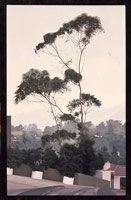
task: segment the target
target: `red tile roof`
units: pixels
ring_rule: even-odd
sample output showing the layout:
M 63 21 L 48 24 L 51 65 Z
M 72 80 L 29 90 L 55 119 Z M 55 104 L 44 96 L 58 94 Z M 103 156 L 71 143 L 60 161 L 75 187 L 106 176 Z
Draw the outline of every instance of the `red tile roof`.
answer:
M 118 165 L 115 171 L 114 175 L 117 176 L 126 176 L 126 167 L 124 166 L 120 166 Z
M 114 171 L 111 173 L 115 176 L 126 176 L 126 167 L 121 165 L 119 165 L 111 164 L 110 168 L 109 168 L 106 170 L 103 171 Z

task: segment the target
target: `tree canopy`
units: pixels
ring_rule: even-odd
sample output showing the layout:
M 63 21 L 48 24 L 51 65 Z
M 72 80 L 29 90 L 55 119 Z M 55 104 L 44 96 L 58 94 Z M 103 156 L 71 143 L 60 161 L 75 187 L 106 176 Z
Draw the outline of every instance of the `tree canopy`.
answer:
M 75 32 L 80 33 L 81 33 L 80 44 L 85 45 L 89 44 L 90 42 L 91 37 L 95 35 L 98 32 L 102 31 L 103 29 L 100 21 L 98 17 L 96 17 L 88 16 L 88 15 L 84 13 L 67 23 L 64 23 L 63 26 L 58 29 L 59 30 L 53 33 L 48 33 L 43 36 L 44 42 L 40 43 L 36 46 L 36 52 L 41 49 L 45 47 L 46 45 L 50 45 L 54 43 L 55 41 L 59 36 L 67 34 L 70 35 Z
M 66 82 L 63 80 L 57 77 L 55 77 L 52 79 L 51 79 L 48 71 L 46 70 L 40 71 L 36 69 L 30 69 L 27 73 L 23 74 L 22 81 L 20 85 L 19 85 L 17 90 L 15 93 L 15 103 L 17 103 L 17 104 L 21 101 L 25 99 L 27 98 L 25 97 L 32 95 L 32 96 L 37 95 L 43 96 L 46 99 L 51 93 L 62 92 L 67 90 Z

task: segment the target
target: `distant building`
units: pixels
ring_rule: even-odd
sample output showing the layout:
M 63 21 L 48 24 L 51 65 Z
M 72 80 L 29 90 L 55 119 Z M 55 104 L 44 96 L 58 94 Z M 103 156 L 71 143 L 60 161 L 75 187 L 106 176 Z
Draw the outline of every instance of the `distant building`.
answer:
M 7 116 L 7 147 L 8 149 L 11 145 L 11 116 Z
M 106 162 L 102 170 L 97 170 L 95 176 L 95 177 L 110 181 L 110 187 L 116 189 L 126 189 L 126 168 L 125 166 L 112 164 L 108 161 L 109 162 Z

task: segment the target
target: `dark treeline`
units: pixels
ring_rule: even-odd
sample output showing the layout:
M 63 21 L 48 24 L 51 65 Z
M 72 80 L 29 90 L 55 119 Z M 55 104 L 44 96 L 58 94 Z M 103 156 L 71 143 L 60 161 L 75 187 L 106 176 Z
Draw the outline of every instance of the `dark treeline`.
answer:
M 125 132 L 125 122 L 123 125 L 120 121 L 116 120 L 109 120 L 105 122 L 102 122 L 96 126 L 90 121 L 85 123 L 86 128 L 87 126 L 88 134 L 90 137 L 94 142 L 93 146 L 95 150 L 96 151 L 102 153 L 104 157 L 105 161 L 111 161 L 112 163 L 119 164 L 125 164 L 126 147 L 125 140 L 126 135 Z M 45 127 L 44 131 L 42 133 L 42 130 L 38 129 L 36 124 L 31 124 L 24 126 L 20 125 L 15 127 L 16 126 L 12 126 L 11 145 L 11 147 L 15 149 L 16 148 L 28 150 L 40 148 L 40 147 L 45 148 L 50 146 L 55 147 L 52 149 L 56 150 L 60 149 L 57 140 L 56 127 L 54 126 L 49 127 L 49 126 Z M 68 122 L 63 125 L 63 130 L 61 130 L 61 136 L 63 139 L 63 143 L 68 143 L 73 144 L 77 143 L 77 139 L 79 139 L 75 136 L 79 135 L 79 131 L 76 124 L 71 122 Z

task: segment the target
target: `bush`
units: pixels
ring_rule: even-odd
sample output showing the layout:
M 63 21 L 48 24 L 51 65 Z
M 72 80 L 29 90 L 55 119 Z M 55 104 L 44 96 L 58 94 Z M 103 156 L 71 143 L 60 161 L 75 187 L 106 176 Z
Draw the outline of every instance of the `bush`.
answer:
M 79 143 L 79 152 L 83 161 L 82 172 L 83 173 L 89 175 L 94 175 L 96 170 L 103 167 L 104 163 L 104 159 L 103 156 L 96 153 L 93 147 L 94 143 L 94 140 L 90 139 L 88 135 L 84 136 L 81 136 Z
M 23 162 L 24 159 L 23 154 L 21 150 L 17 149 L 8 148 L 7 151 L 7 167 L 12 168 L 16 168 L 20 166 Z
M 59 155 L 60 155 L 58 164 L 58 168 L 57 168 L 59 171 L 63 176 L 74 177 L 75 172 L 76 173 L 78 173 L 82 172 L 82 161 L 81 156 L 78 151 L 78 148 L 73 145 L 69 144 L 68 145 L 67 143 L 63 145 L 60 150 Z
M 44 152 L 42 156 L 41 155 L 42 164 L 41 164 L 43 168 L 43 169 L 54 168 L 56 169 L 57 168 L 58 158 L 58 157 L 55 152 L 52 148 L 47 148 Z
M 55 168 L 55 165 L 56 167 L 58 161 L 58 157 L 55 152 L 51 148 L 47 148 L 44 152 L 42 148 L 27 150 L 22 150 L 10 148 L 7 151 L 7 167 L 11 168 L 15 168 L 19 167 L 22 163 L 29 165 L 32 169 L 32 170 L 41 171 L 50 167 Z
M 32 169 L 33 170 L 42 171 L 51 167 L 54 168 L 55 164 L 56 165 L 58 158 L 54 151 L 50 148 L 48 148 L 44 150 L 41 148 L 37 148 L 39 149 L 34 149 L 26 151 L 25 149 L 24 152 L 24 163 L 29 165 Z
M 89 175 L 94 175 L 96 170 L 102 168 L 104 164 L 104 159 L 101 153 L 96 153 L 93 147 L 94 141 L 87 136 L 81 136 L 77 147 L 73 145 L 69 144 L 64 144 L 61 148 L 59 153 L 60 155 L 58 165 L 58 169 L 61 174 L 65 176 L 74 177 L 75 173 L 81 173 Z

